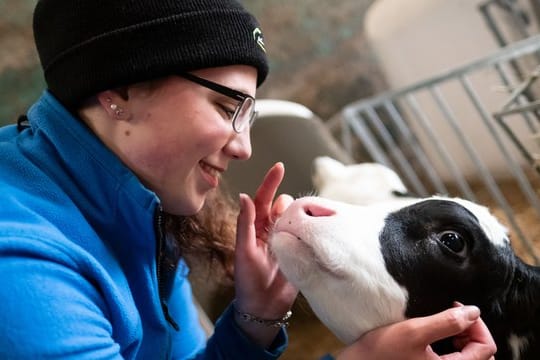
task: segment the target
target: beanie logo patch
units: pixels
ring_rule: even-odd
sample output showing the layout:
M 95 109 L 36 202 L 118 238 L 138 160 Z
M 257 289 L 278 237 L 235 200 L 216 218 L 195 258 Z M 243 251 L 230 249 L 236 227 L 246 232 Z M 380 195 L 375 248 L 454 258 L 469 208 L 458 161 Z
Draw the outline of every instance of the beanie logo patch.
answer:
M 253 37 L 259 47 L 266 53 L 266 51 L 263 37 L 262 30 L 258 27 L 253 30 Z

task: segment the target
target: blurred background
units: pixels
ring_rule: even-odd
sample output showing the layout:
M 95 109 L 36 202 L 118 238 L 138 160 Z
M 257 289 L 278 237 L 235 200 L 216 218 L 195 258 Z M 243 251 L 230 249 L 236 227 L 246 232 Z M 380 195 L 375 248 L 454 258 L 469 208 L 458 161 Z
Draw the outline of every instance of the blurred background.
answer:
M 291 181 L 283 185 L 283 191 L 296 195 L 312 192 L 309 167 L 314 156 L 330 154 L 347 162 L 377 161 L 393 168 L 413 191 L 421 196 L 438 193 L 464 197 L 490 206 L 510 229 L 515 249 L 527 262 L 538 264 L 540 201 L 538 197 L 540 105 L 536 80 L 540 74 L 539 2 L 534 0 L 342 0 L 333 2 L 318 0 L 244 0 L 244 5 L 260 19 L 271 64 L 270 78 L 258 90 L 258 98 L 286 101 L 269 104 L 253 129 L 254 158 L 237 170 L 238 177 L 229 179 L 234 192 L 253 188 L 272 161 L 284 161 Z M 31 19 L 35 0 L 0 0 L 0 124 L 13 123 L 43 91 L 44 84 L 33 42 Z M 307 304 L 300 299 L 291 323 L 291 346 L 284 359 L 315 359 L 342 346 L 312 315 Z M 200 285 L 196 290 L 203 306 L 213 320 L 231 293 Z M 272 122 L 275 133 L 269 134 L 264 121 Z M 217 303 L 209 301 L 217 295 L 224 300 Z
M 363 31 L 365 11 L 372 1 L 362 0 L 345 0 L 330 5 L 323 1 L 311 0 L 296 1 L 274 0 L 249 0 L 242 3 L 257 16 L 262 24 L 272 71 L 268 80 L 259 90 L 258 97 L 269 97 L 297 101 L 312 109 L 324 118 L 329 117 L 350 101 L 372 94 L 385 87 L 378 72 L 376 62 L 368 49 Z M 33 38 L 31 26 L 32 12 L 36 0 L 0 0 L 0 123 L 10 122 L 40 95 L 44 84 L 39 67 L 39 61 L 33 46 Z

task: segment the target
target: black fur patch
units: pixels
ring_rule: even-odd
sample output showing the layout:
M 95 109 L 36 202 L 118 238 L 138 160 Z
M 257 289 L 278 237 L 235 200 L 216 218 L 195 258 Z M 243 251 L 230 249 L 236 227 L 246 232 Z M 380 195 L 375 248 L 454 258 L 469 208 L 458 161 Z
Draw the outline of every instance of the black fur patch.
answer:
M 480 307 L 485 321 L 495 327 L 502 318 L 502 305 L 507 294 L 516 265 L 514 256 L 509 247 L 497 247 L 488 237 L 481 227 L 477 217 L 464 207 L 453 201 L 430 199 L 403 208 L 388 215 L 379 238 L 386 267 L 398 283 L 406 288 L 409 295 L 406 312 L 406 317 L 413 317 L 429 315 L 451 307 L 454 300 L 466 304 L 474 304 Z M 464 242 L 463 251 L 455 252 L 452 246 L 448 247 L 441 239 L 441 234 L 451 233 L 453 238 L 459 235 Z M 437 347 L 438 352 L 443 353 L 452 350 L 445 348 L 447 344 Z

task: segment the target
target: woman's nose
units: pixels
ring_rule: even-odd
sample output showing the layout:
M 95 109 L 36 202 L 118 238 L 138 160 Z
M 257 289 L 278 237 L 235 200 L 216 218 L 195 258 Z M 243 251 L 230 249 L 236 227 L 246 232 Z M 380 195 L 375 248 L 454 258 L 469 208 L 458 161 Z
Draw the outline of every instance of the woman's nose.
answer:
M 239 133 L 234 132 L 229 142 L 225 145 L 224 151 L 231 157 L 235 159 L 242 160 L 246 160 L 251 157 L 252 151 L 250 136 L 250 129 L 248 128 Z

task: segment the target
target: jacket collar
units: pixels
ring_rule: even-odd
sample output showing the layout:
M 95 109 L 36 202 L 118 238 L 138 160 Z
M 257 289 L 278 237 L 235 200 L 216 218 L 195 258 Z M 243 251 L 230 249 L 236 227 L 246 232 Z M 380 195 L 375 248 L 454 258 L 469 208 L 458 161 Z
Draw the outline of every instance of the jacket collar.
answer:
M 46 91 L 28 113 L 29 122 L 34 137 L 39 137 L 42 141 L 34 141 L 40 144 L 33 156 L 40 157 L 39 162 L 47 167 L 49 174 L 62 188 L 81 210 L 98 233 L 109 242 L 120 242 L 119 247 L 123 248 L 127 243 L 132 247 L 142 247 L 147 250 L 154 247 L 154 243 L 147 240 L 154 237 L 153 218 L 159 202 L 157 196 L 143 185 L 130 169 L 126 167 L 114 153 L 80 120 L 75 117 L 50 93 Z M 128 237 L 129 241 L 124 240 Z

